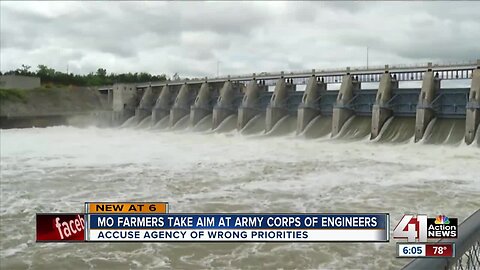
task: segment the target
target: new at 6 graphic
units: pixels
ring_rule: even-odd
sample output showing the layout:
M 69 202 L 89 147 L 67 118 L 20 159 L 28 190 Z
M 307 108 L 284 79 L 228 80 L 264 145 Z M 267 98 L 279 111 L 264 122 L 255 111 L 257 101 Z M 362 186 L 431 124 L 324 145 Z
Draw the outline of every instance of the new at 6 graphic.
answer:
M 427 242 L 427 239 L 448 238 L 457 238 L 458 232 L 458 218 L 449 218 L 443 215 L 440 215 L 435 218 L 428 218 L 427 215 L 413 215 L 405 214 L 402 218 L 393 231 L 393 238 L 398 239 L 407 239 L 407 242 L 414 242 L 418 239 L 418 242 Z

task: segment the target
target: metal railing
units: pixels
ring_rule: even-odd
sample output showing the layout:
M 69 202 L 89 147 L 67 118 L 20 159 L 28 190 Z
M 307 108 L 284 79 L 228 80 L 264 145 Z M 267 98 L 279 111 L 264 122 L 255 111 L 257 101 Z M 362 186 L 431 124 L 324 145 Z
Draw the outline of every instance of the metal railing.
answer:
M 287 71 L 283 72 L 263 72 L 255 74 L 259 77 L 268 76 L 273 76 L 278 77 L 282 75 L 289 77 L 296 74 L 312 74 L 312 69 L 308 70 Z M 447 62 L 432 64 L 432 68 L 455 67 L 470 67 L 476 65 L 478 61 L 471 61 L 451 62 Z M 412 64 L 400 64 L 389 66 L 389 69 L 393 70 L 400 69 L 424 69 L 428 68 L 428 63 L 414 63 Z M 350 70 L 351 72 L 368 71 L 379 71 L 383 72 L 385 68 L 385 65 L 380 65 L 376 66 L 369 66 L 351 67 Z M 343 72 L 347 71 L 345 67 L 338 67 L 340 68 L 313 69 L 319 73 L 330 73 Z M 220 79 L 225 80 L 229 78 L 228 74 L 227 76 L 219 76 L 208 78 L 211 79 Z M 248 77 L 252 76 L 251 72 L 250 74 L 241 74 L 234 77 Z
M 387 69 L 393 74 L 394 73 L 400 76 L 403 72 L 408 75 L 405 80 L 418 80 L 418 76 L 422 77 L 421 73 L 430 68 L 443 74 L 444 79 L 458 79 L 466 77 L 462 75 L 458 77 L 458 70 L 467 72 L 467 78 L 468 73 L 479 66 L 480 60 L 459 63 L 437 64 L 399 65 L 388 66 L 347 68 L 330 69 L 290 72 L 267 72 L 229 76 L 231 75 L 208 78 L 173 80 L 153 82 L 136 83 L 136 88 L 157 87 L 167 85 L 198 84 L 206 81 L 211 82 L 223 82 L 228 80 L 240 82 L 243 81 L 249 81 L 255 78 L 259 80 L 272 80 L 284 77 L 294 79 L 306 79 L 314 74 L 315 76 L 324 77 L 326 83 L 340 83 L 343 75 L 349 73 L 353 75 L 370 76 L 368 80 L 367 79 L 361 80 L 367 82 L 378 82 L 381 74 Z M 99 91 L 104 90 L 111 90 L 114 86 L 103 86 L 98 88 Z M 379 76 L 373 81 L 371 75 Z M 413 77 L 415 79 L 408 79 L 415 74 L 420 74 Z M 447 74 L 454 74 L 455 71 L 455 76 Z
M 459 270 L 476 269 L 480 269 L 480 243 L 478 240 L 455 264 L 450 268 L 452 269 Z
M 480 209 L 465 220 L 459 227 L 458 232 L 458 238 L 453 240 L 449 239 L 443 239 L 438 242 L 454 242 L 456 247 L 455 257 L 449 258 L 419 258 L 415 259 L 405 266 L 403 269 L 407 270 L 420 269 L 444 269 L 467 270 L 480 269 Z
M 245 81 L 249 81 L 253 79 L 260 80 L 275 80 L 283 77 L 293 79 L 307 79 L 313 75 L 325 79 L 325 83 L 341 83 L 343 75 L 348 73 L 361 77 L 363 82 L 379 82 L 382 73 L 383 74 L 387 68 L 391 74 L 398 75 L 398 80 L 404 81 L 421 80 L 424 72 L 428 69 L 431 69 L 439 74 L 439 79 L 459 79 L 470 78 L 471 73 L 474 69 L 478 68 L 480 64 L 480 60 L 459 63 L 437 64 L 432 64 L 428 63 L 415 65 L 399 65 L 371 67 L 346 68 L 314 70 L 316 69 L 293 72 L 269 72 L 255 73 L 232 76 L 223 76 L 207 78 L 189 79 L 174 80 L 151 82 L 137 83 L 134 85 L 138 88 L 157 87 L 168 85 L 199 84 L 207 81 L 212 83 L 224 82 L 228 80 L 239 82 Z M 111 90 L 114 86 L 101 86 L 97 90 Z
M 247 74 L 232 76 L 226 76 L 198 79 L 190 79 L 143 83 L 137 84 L 137 87 L 158 86 L 162 86 L 166 84 L 172 85 L 189 84 L 195 84 L 202 83 L 206 80 L 209 82 L 223 82 L 228 80 L 235 81 L 248 81 L 253 79 L 262 80 L 274 80 L 282 77 L 294 79 L 296 78 L 300 79 L 311 77 L 313 73 L 316 76 L 328 78 L 332 79 L 331 83 L 341 82 L 341 78 L 344 74 L 349 73 L 353 75 L 367 75 L 374 74 L 378 75 L 384 73 L 387 68 L 392 73 L 401 73 L 424 72 L 430 68 L 436 71 L 474 70 L 479 65 L 480 61 L 475 61 L 451 64 L 426 64 L 407 66 L 398 65 L 378 67 L 358 68 L 349 68 L 329 69 L 294 72 L 267 72 Z

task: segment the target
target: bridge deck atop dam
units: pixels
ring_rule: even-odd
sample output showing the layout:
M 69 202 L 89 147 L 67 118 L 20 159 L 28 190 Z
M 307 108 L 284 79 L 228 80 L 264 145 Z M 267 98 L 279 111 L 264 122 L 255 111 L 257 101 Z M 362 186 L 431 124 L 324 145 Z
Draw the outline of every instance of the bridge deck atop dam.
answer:
M 108 94 L 113 110 L 112 118 L 117 124 L 121 124 L 131 117 L 130 122 L 139 123 L 148 120 L 150 125 L 155 125 L 162 120 L 164 127 L 172 127 L 182 121 L 194 126 L 201 122 L 211 122 L 209 129 L 215 130 L 225 121 L 235 119 L 236 129 L 242 130 L 256 122 L 264 122 L 264 132 L 268 133 L 282 125 L 289 131 L 293 125 L 297 134 L 304 134 L 312 126 L 324 130 L 323 135 L 330 133 L 332 137 L 347 136 L 360 137 L 369 135 L 372 140 L 384 134 L 387 126 L 396 126 L 400 130 L 409 130 L 415 142 L 433 137 L 438 130 L 449 129 L 450 136 L 462 137 L 467 144 L 471 144 L 477 136 L 480 119 L 480 59 L 475 62 L 453 65 L 435 65 L 431 63 L 414 67 L 386 66 L 382 68 L 329 70 L 290 73 L 280 72 L 188 80 L 149 82 L 134 84 L 119 84 L 98 88 L 102 92 Z M 470 80 L 470 86 L 442 87 L 441 82 L 447 80 Z M 399 82 L 416 81 L 421 82 L 421 87 L 412 88 L 400 87 Z M 327 89 L 330 84 L 338 84 L 341 89 L 335 90 Z M 376 83 L 379 87 L 372 87 L 370 83 Z M 346 129 L 355 130 L 349 133 Z

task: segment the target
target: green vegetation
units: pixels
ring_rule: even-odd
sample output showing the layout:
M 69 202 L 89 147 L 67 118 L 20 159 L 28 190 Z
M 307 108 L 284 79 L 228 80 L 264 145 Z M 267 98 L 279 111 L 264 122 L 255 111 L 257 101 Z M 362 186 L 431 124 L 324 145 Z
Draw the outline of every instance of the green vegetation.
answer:
M 114 83 L 133 83 L 155 81 L 163 81 L 167 79 L 165 74 L 159 75 L 153 75 L 145 72 L 137 73 L 127 73 L 117 74 L 113 73 L 107 74 L 106 69 L 100 68 L 94 73 L 92 72 L 86 75 L 81 75 L 70 73 L 64 73 L 48 67 L 45 65 L 38 65 L 38 69 L 34 72 L 30 71 L 31 66 L 26 65 L 22 65 L 22 67 L 12 71 L 5 72 L 5 75 L 13 74 L 18 75 L 40 77 L 42 83 L 48 87 L 55 85 L 65 85 L 88 86 L 93 86 L 110 85 Z
M 9 101 L 16 101 L 25 102 L 27 101 L 26 96 L 26 91 L 28 90 L 16 89 L 1 89 L 0 87 L 0 102 Z

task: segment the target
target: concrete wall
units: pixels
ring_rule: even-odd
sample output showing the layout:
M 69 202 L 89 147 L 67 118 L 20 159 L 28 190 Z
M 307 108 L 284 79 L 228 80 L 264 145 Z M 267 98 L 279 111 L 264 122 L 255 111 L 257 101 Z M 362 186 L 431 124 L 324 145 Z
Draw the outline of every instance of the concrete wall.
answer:
M 1 76 L 0 77 L 0 88 L 9 89 L 32 89 L 37 88 L 41 86 L 40 78 L 38 77 L 34 77 L 15 75 L 3 75 Z
M 121 83 L 113 85 L 113 104 L 112 123 L 117 124 L 121 124 L 130 117 L 135 115 L 135 111 L 139 103 L 143 93 L 139 93 L 137 89 L 135 84 L 126 84 Z
M 348 107 L 353 99 L 355 93 L 361 89 L 360 83 L 353 78 L 353 76 L 348 73 L 343 76 L 341 86 L 339 93 L 337 97 L 336 103 L 333 109 L 332 122 L 332 137 L 336 136 L 340 131 L 345 123 L 350 117 L 354 115 L 354 110 Z
M 113 110 L 116 111 L 122 111 L 126 108 L 135 110 L 136 106 L 138 102 L 138 96 L 136 88 L 134 84 L 115 84 L 113 87 Z
M 440 88 L 440 80 L 435 77 L 434 72 L 430 70 L 425 72 L 421 90 L 417 107 L 416 117 L 415 132 L 415 142 L 417 142 L 423 138 L 425 132 L 428 125 L 435 117 L 436 112 L 433 108 L 432 102 Z
M 375 104 L 373 105 L 372 114 L 371 139 L 375 139 L 379 134 L 388 118 L 392 116 L 393 110 L 389 107 L 388 103 L 392 96 L 393 90 L 398 88 L 398 81 L 393 80 L 386 67 L 386 71 L 382 76 L 380 80 L 379 87 L 377 92 Z

